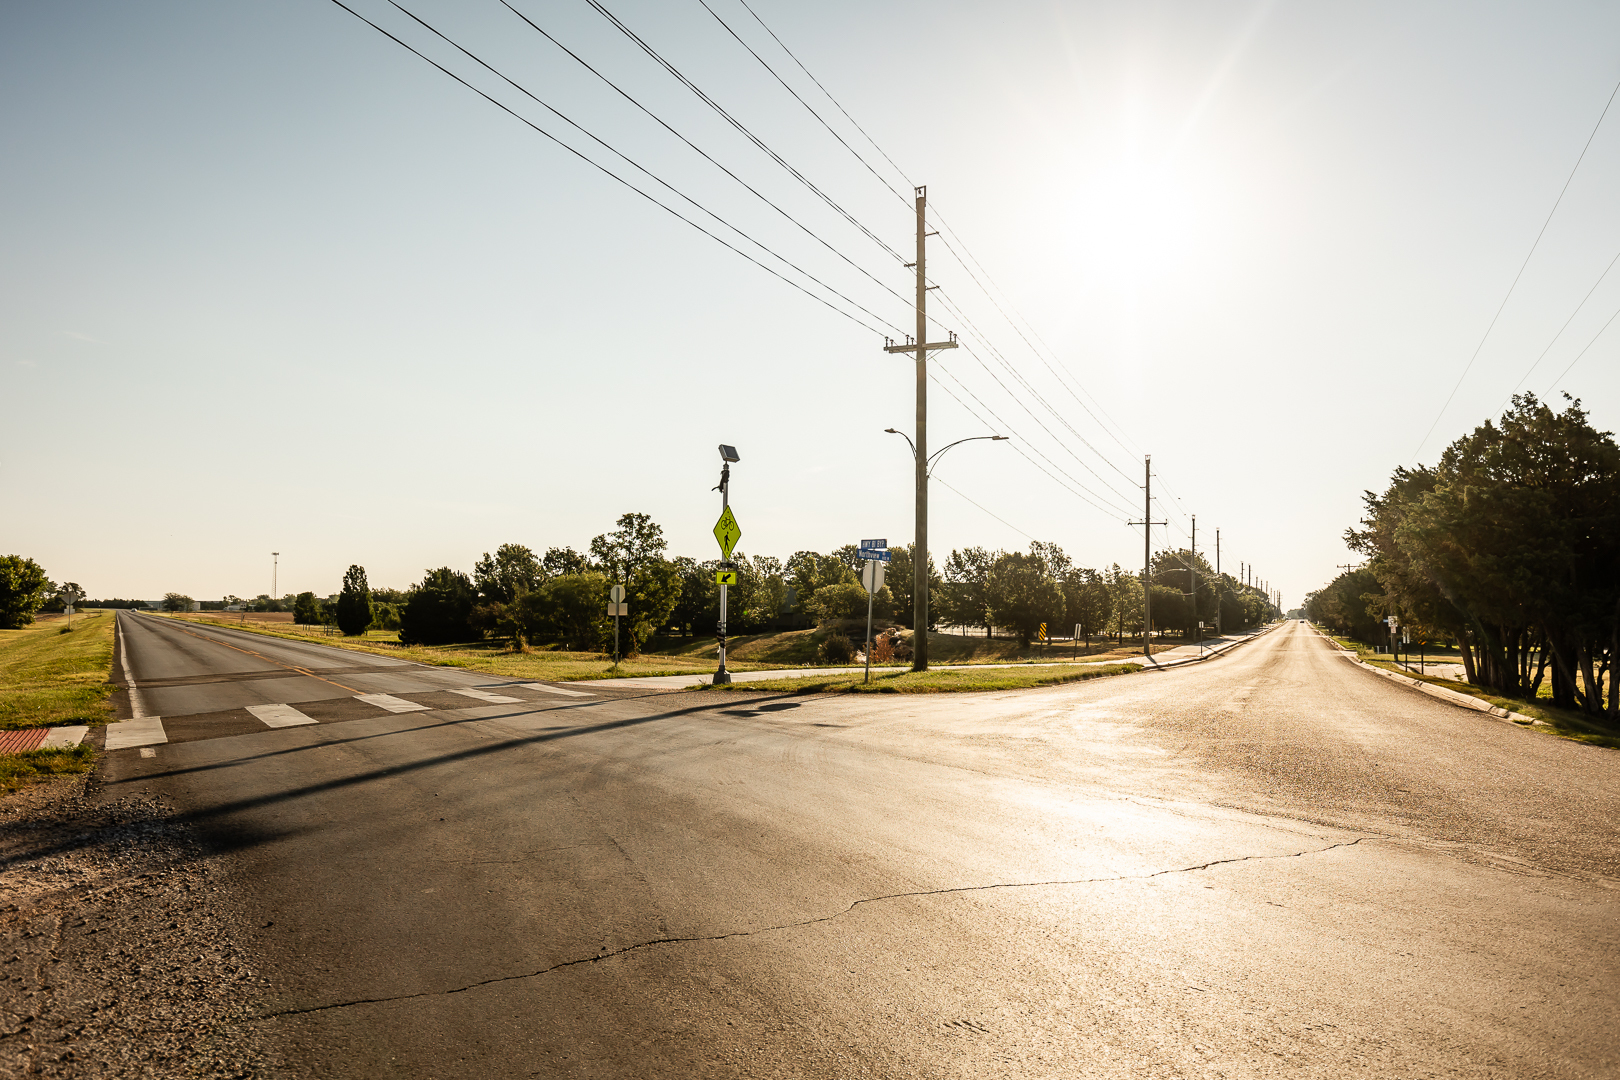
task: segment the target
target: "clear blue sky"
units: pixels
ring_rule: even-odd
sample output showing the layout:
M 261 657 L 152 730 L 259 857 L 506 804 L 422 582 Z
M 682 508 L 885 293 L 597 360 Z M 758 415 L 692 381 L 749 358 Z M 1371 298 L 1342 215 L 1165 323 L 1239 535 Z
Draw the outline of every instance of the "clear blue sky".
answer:
M 651 513 L 678 554 L 712 557 L 719 441 L 740 448 L 732 493 L 746 552 L 778 555 L 912 533 L 910 460 L 887 426 L 911 429 L 912 362 L 882 353 L 882 337 L 794 290 L 603 176 L 326 0 L 267 5 L 65 3 L 0 5 L 0 152 L 6 162 L 0 276 L 0 551 L 26 554 L 98 597 L 268 592 L 271 550 L 282 551 L 280 591 L 334 592 L 351 561 L 367 566 L 373 585 L 406 586 L 441 563 L 463 569 L 502 542 L 583 547 L 627 510 Z M 931 200 L 1056 358 L 1037 357 L 936 240 L 929 249 L 941 325 L 993 345 L 943 355 L 941 380 L 978 414 L 933 388 L 932 444 L 998 431 L 1013 442 L 966 444 L 945 457 L 933 495 L 932 549 L 1055 540 L 1084 565 L 1140 565 L 1139 455 L 1152 453 L 1178 546 L 1196 512 L 1201 550 L 1222 530 L 1224 566 L 1253 562 L 1291 604 L 1332 576 L 1362 493 L 1496 412 L 1620 248 L 1620 104 L 1604 122 L 1506 309 L 1432 437 L 1419 445 L 1502 301 L 1619 77 L 1620 7 L 1591 3 L 788 4 L 758 0 L 754 8 Z M 896 327 L 911 326 L 909 307 L 672 138 L 494 0 L 422 0 L 413 10 L 684 192 Z M 611 10 L 885 243 L 910 258 L 911 212 L 807 114 L 697 2 L 611 2 Z M 718 118 L 584 2 L 512 2 L 853 262 L 905 297 L 910 273 Z M 1617 427 L 1616 326 L 1556 380 L 1620 306 L 1620 269 L 1606 278 L 1524 385 L 1582 396 L 1601 427 Z M 378 0 L 352 5 L 560 135 L 568 129 Z M 735 0 L 709 1 L 897 187 L 904 180 L 835 112 Z

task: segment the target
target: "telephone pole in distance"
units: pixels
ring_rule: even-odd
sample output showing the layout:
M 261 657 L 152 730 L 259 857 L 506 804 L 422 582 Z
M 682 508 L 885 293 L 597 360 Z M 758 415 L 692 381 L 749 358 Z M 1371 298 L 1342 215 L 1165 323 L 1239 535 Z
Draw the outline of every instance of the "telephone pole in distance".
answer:
M 1142 525 L 1144 529 L 1144 567 L 1143 576 L 1144 598 L 1143 642 L 1144 658 L 1152 664 L 1150 639 L 1151 627 L 1151 527 L 1156 524 L 1167 527 L 1168 521 L 1154 522 L 1151 518 L 1151 455 L 1145 455 L 1144 518 L 1141 522 L 1128 522 L 1129 525 Z

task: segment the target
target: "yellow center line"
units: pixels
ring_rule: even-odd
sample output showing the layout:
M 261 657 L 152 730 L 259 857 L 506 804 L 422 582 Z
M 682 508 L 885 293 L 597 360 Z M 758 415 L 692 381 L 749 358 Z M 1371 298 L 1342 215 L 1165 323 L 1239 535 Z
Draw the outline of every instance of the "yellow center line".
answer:
M 186 629 L 177 620 L 170 624 L 190 636 L 229 648 L 258 658 L 276 666 L 329 684 L 354 694 L 358 694 L 364 692 L 316 674 L 305 668 L 286 664 L 250 649 L 242 648 L 221 640 L 198 634 Z

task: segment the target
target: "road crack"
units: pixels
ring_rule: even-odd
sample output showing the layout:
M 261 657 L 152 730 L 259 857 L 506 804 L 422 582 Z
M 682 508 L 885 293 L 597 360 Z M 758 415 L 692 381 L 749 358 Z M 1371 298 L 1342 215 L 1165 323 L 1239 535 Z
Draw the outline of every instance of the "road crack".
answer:
M 564 961 L 537 970 L 476 981 L 449 989 L 373 998 L 363 998 L 264 1013 L 256 1018 L 261 1021 L 375 1004 L 385 1004 L 459 994 L 494 985 L 537 978 L 577 966 L 593 964 L 652 948 L 670 945 L 712 943 L 813 926 L 837 920 L 864 905 L 900 899 L 1003 890 L 1082 885 L 1151 880 L 1159 877 L 1199 872 L 1226 865 L 1248 862 L 1300 858 L 1358 845 L 1364 840 L 1388 839 L 1379 835 L 1368 835 L 1318 848 L 1281 854 L 1239 856 L 1145 874 L 1022 882 L 1011 882 L 892 893 L 859 899 L 830 915 L 771 926 L 712 935 L 664 936 L 601 952 L 591 956 Z

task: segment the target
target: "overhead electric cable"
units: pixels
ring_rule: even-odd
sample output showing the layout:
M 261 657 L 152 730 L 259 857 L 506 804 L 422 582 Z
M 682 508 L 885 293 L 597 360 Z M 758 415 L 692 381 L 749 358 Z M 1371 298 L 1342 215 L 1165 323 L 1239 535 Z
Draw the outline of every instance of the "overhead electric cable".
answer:
M 1035 542 L 1035 537 L 1013 525 L 975 501 L 942 479 L 934 477 L 936 481 L 986 514 L 1012 530 Z
M 908 206 L 912 203 L 902 191 L 896 189 L 857 151 L 807 102 L 782 78 L 780 74 L 717 13 L 710 6 L 706 0 L 697 0 L 717 22 L 776 79 L 778 83 L 821 123 L 823 127 L 861 163 L 869 172 L 904 204 Z
M 610 11 L 598 0 L 586 0 L 586 2 L 692 92 L 758 148 L 846 220 L 901 263 L 905 262 L 904 256 L 884 241 L 846 210 L 688 78 Z
M 1610 317 L 1582 350 L 1576 356 L 1558 377 L 1549 386 L 1548 391 L 1549 395 L 1560 384 L 1578 362 L 1597 341 L 1614 321 L 1620 317 L 1620 308 Z
M 929 371 L 929 377 L 966 410 L 988 428 L 996 428 L 1016 434 L 1016 429 L 1007 423 L 952 372 L 942 364 L 938 363 Z M 1020 442 L 1029 442 L 1021 437 L 1011 443 L 1012 448 L 1063 487 L 1093 506 L 1110 514 L 1123 513 L 1129 515 L 1132 511 L 1115 506 L 1105 506 L 1097 500 L 1107 501 L 1108 497 L 1093 491 L 1054 462 L 1043 451 L 1031 444 L 1031 449 L 1072 483 L 1073 487 L 1058 478 L 1026 454 L 1020 446 Z M 936 372 L 941 372 L 946 375 L 997 422 L 993 426 L 969 406 L 938 378 Z
M 530 27 L 564 52 L 575 61 L 647 116 L 722 172 L 856 270 L 903 302 L 911 303 L 907 298 L 801 222 L 785 209 L 746 181 L 683 134 L 660 116 L 506 0 L 499 0 L 503 5 Z M 889 326 L 895 325 L 874 314 Z M 896 326 L 896 332 L 905 333 Z
M 1583 160 L 1585 155 L 1620 89 L 1618 81 L 1586 142 L 1528 253 L 1481 339 L 1434 420 L 1411 456 L 1414 461 L 1434 431 L 1487 341 L 1537 248 Z
M 839 314 L 876 334 L 882 334 L 879 330 L 761 262 L 589 157 L 482 90 L 473 85 L 339 0 L 330 1 L 476 94 L 599 171 L 733 252 Z
M 1620 253 L 1617 254 L 1568 318 L 1524 375 L 1515 386 L 1503 404 L 1503 408 L 1525 383 L 1584 306 L 1615 265 L 1620 262 Z
M 900 333 L 905 332 L 894 324 L 768 247 L 725 219 L 716 214 L 546 102 L 395 0 L 386 0 L 395 8 L 578 131 L 714 220 L 857 309 Z
M 828 99 L 895 170 L 905 182 L 906 186 L 913 188 L 917 186 L 901 168 L 830 93 L 798 58 L 758 15 L 745 0 L 738 0 L 749 13 Z M 905 198 L 903 193 L 897 192 L 904 202 Z

